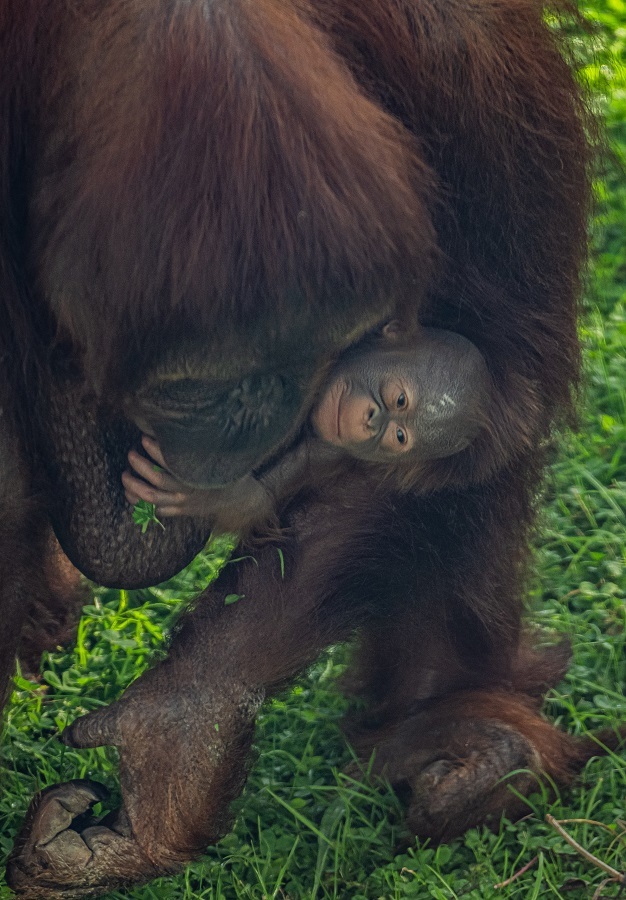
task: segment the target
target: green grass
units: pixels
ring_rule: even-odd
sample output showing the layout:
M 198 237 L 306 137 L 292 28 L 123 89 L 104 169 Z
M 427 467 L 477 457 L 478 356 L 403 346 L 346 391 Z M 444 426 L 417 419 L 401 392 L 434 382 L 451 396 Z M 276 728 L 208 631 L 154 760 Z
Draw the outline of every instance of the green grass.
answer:
M 220 900 L 234 898 L 351 898 L 422 898 L 478 900 L 549 897 L 570 900 L 618 896 L 613 883 L 596 892 L 607 875 L 580 855 L 545 820 L 546 814 L 588 821 L 565 826 L 587 850 L 619 871 L 626 871 L 626 762 L 624 755 L 592 760 L 577 788 L 554 800 L 542 784 L 528 802 L 528 815 L 516 825 L 503 821 L 496 833 L 475 829 L 450 845 L 434 848 L 414 842 L 404 830 L 400 803 L 387 787 L 364 784 L 348 775 L 351 757 L 338 726 L 345 705 L 333 684 L 345 661 L 345 650 L 329 651 L 289 693 L 269 705 L 260 715 L 256 738 L 257 760 L 237 812 L 235 829 L 184 875 L 129 892 L 134 899 Z M 537 574 L 530 599 L 533 619 L 548 631 L 566 634 L 574 641 L 574 660 L 566 679 L 547 699 L 547 713 L 562 727 L 577 733 L 626 721 L 626 273 L 626 185 L 616 160 L 626 157 L 626 79 L 614 62 L 626 45 L 626 2 L 603 0 L 590 9 L 599 26 L 595 56 L 584 72 L 595 88 L 612 88 L 612 100 L 604 103 L 615 155 L 599 185 L 600 213 L 596 230 L 593 276 L 589 288 L 589 314 L 582 330 L 586 349 L 587 387 L 579 434 L 565 436 L 548 484 L 541 531 L 537 540 Z M 218 545 L 166 588 L 130 593 L 97 589 L 84 615 L 75 647 L 46 656 L 40 683 L 18 677 L 0 755 L 4 793 L 0 805 L 0 860 L 4 860 L 32 793 L 41 786 L 75 777 L 96 777 L 115 789 L 115 752 L 109 748 L 79 752 L 62 747 L 57 732 L 79 714 L 111 702 L 158 653 L 181 604 L 214 576 L 228 548 Z M 506 886 L 495 888 L 530 863 L 529 869 Z M 0 900 L 11 896 L 0 875 Z

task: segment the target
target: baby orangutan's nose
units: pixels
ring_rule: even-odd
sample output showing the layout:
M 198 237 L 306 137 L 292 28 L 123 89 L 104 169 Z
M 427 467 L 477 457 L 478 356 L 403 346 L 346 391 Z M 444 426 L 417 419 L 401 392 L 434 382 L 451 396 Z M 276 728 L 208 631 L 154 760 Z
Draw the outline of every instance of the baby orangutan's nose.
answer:
M 366 437 L 368 438 L 377 433 L 381 426 L 382 412 L 380 408 L 376 403 L 373 402 L 368 405 L 365 422 L 366 430 Z

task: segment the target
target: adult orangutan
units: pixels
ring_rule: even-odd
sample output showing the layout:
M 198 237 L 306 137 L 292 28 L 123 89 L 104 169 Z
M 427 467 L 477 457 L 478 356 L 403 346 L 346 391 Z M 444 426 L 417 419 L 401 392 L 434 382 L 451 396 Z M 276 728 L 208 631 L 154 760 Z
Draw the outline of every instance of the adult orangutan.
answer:
M 519 802 L 500 780 L 511 769 L 518 792 L 528 791 L 537 770 L 565 782 L 592 750 L 548 725 L 539 715 L 540 696 L 562 673 L 563 659 L 533 651 L 521 637 L 520 610 L 534 502 L 551 427 L 567 412 L 580 361 L 575 322 L 589 190 L 583 104 L 539 0 L 58 0 L 2 0 L 0 7 L 0 304 L 0 556 L 1 660 L 7 681 L 30 597 L 46 598 L 50 525 L 73 565 L 100 583 L 130 587 L 156 583 L 181 568 L 204 545 L 207 521 L 179 516 L 144 535 L 134 526 L 120 478 L 143 430 L 155 439 L 171 474 L 190 487 L 215 488 L 273 468 L 298 438 L 338 357 L 366 334 L 390 320 L 454 331 L 473 342 L 485 361 L 490 381 L 488 424 L 463 450 L 416 468 L 413 479 L 394 466 L 346 457 L 337 478 L 296 485 L 277 510 L 283 532 L 256 549 L 255 560 L 228 567 L 188 614 L 167 659 L 136 681 L 118 702 L 69 726 L 63 740 L 78 747 L 112 743 L 119 748 L 122 807 L 97 824 L 82 816 L 101 791 L 85 781 L 53 787 L 34 801 L 7 873 L 14 890 L 27 898 L 82 898 L 177 870 L 228 829 L 228 802 L 241 789 L 256 710 L 332 641 L 359 637 L 353 687 L 368 704 L 354 738 L 410 796 L 408 823 L 417 833 L 443 839 L 496 812 L 518 813 Z M 245 595 L 237 604 L 224 606 L 226 593 Z

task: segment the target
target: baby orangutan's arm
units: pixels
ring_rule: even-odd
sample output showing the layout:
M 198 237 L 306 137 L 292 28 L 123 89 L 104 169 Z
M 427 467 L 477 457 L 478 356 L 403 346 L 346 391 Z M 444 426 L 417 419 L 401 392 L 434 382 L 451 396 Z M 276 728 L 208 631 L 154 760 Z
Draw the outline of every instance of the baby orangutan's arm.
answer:
M 316 440 L 303 440 L 257 478 L 250 474 L 236 482 L 223 488 L 207 489 L 192 488 L 182 483 L 170 473 L 157 443 L 144 434 L 142 444 L 150 459 L 130 450 L 128 458 L 133 471 L 127 470 L 121 475 L 126 497 L 131 506 L 142 500 L 154 504 L 156 513 L 161 518 L 176 516 L 191 516 L 211 519 L 214 532 L 241 532 L 272 520 L 280 504 L 294 494 L 312 476 L 310 468 L 311 459 L 323 466 L 329 459 L 336 459 L 336 451 Z

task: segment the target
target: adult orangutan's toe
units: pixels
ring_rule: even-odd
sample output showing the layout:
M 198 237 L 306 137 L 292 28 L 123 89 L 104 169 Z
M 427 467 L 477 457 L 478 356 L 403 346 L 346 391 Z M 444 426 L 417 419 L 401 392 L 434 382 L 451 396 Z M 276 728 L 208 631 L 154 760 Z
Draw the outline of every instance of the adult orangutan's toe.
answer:
M 73 781 L 46 789 L 36 796 L 31 805 L 7 867 L 7 881 L 18 896 L 32 900 L 71 900 L 98 895 L 110 889 L 154 877 L 157 873 L 133 839 L 95 822 L 90 813 L 93 804 L 106 798 L 107 792 L 101 785 L 86 781 Z
M 515 819 L 526 809 L 519 796 L 529 794 L 537 783 L 537 758 L 534 749 L 524 737 L 506 726 L 493 723 L 481 723 L 480 734 L 467 737 L 478 737 L 476 749 L 469 743 L 464 756 L 434 760 L 406 780 L 412 792 L 406 822 L 414 833 L 438 841 L 447 841 L 479 823 L 496 823 L 502 814 Z M 486 746 L 483 741 L 486 737 L 490 743 Z

